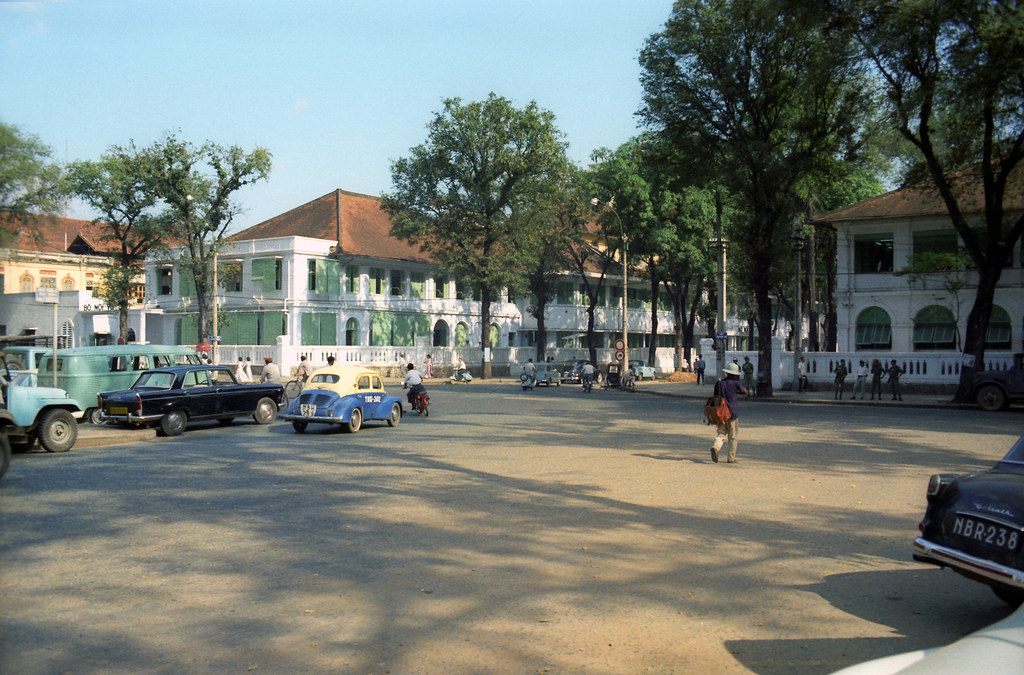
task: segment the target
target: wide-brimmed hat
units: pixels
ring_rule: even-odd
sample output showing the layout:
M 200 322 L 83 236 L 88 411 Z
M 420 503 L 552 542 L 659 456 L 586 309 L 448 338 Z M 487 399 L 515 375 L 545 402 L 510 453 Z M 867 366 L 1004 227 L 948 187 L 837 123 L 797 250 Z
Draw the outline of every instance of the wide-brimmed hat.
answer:
M 738 365 L 734 363 L 728 363 L 723 369 L 723 373 L 739 376 L 741 373 L 740 369 Z

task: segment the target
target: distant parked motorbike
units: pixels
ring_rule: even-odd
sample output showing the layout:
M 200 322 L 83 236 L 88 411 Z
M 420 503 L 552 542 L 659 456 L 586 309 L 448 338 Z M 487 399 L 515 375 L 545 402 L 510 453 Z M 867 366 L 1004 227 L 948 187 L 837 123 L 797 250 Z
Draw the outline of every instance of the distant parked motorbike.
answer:
M 450 378 L 450 382 L 468 382 L 472 381 L 473 377 L 467 370 L 463 369 L 464 370 L 456 370 Z

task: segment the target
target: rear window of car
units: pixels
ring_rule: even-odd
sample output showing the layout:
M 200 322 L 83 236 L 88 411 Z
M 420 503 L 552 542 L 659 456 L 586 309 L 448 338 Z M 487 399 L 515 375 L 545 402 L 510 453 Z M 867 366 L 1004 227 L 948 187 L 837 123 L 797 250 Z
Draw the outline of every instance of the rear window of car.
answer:
M 310 380 L 310 382 L 319 382 L 333 384 L 339 382 L 341 376 L 334 374 L 325 374 L 317 374 L 313 376 Z

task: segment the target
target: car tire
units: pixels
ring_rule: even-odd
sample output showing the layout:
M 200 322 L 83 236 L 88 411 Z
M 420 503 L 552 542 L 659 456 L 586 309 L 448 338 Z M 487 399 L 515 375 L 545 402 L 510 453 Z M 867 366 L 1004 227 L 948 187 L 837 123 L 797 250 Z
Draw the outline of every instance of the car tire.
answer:
M 276 419 L 278 412 L 277 404 L 271 398 L 263 397 L 257 402 L 253 417 L 258 424 L 265 425 L 269 425 Z
M 159 426 L 161 433 L 166 436 L 176 436 L 181 434 L 185 429 L 187 425 L 187 417 L 184 412 L 176 410 L 166 414 L 160 419 Z
M 396 427 L 400 423 L 402 416 L 402 409 L 400 403 L 394 403 L 392 406 L 391 413 L 387 421 L 388 425 L 391 427 Z
M 12 449 L 5 430 L 0 430 L 0 478 L 2 478 L 8 469 L 11 461 Z
M 1024 603 L 1024 591 L 1019 589 L 1000 586 L 991 586 L 995 595 L 1006 604 L 1014 608 L 1018 607 Z
M 77 422 L 71 413 L 63 409 L 52 409 L 45 414 L 40 421 L 37 434 L 41 445 L 49 452 L 66 452 L 72 448 L 77 438 L 78 430 Z
M 97 407 L 95 408 L 89 408 L 84 415 L 88 422 L 94 425 L 101 425 L 105 424 L 101 416 L 103 411 Z
M 343 423 L 344 430 L 349 433 L 355 433 L 359 431 L 362 425 L 363 416 L 361 411 L 358 407 L 351 411 L 349 422 Z
M 296 433 L 304 433 L 308 425 L 306 422 L 292 421 L 292 427 Z
M 1007 397 L 1005 393 L 999 386 L 993 385 L 985 385 L 978 389 L 976 396 L 976 400 L 978 404 L 983 410 L 990 411 L 997 411 L 1002 410 L 1007 407 Z

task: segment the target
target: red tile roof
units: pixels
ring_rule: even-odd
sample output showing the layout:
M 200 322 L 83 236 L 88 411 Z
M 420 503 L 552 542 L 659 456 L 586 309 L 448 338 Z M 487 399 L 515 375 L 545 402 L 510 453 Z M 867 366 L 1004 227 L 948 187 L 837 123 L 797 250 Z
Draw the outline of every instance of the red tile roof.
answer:
M 91 221 L 53 216 L 26 215 L 22 216 L 6 213 L 0 215 L 0 229 L 7 235 L 13 235 L 13 239 L 8 243 L 8 236 L 2 236 L 2 247 L 14 249 L 47 253 L 70 252 L 81 254 L 98 254 L 111 253 L 116 250 L 116 245 L 101 238 L 105 228 L 104 223 L 95 223 Z
M 379 198 L 340 190 L 335 191 L 231 236 L 232 241 L 263 239 L 277 237 L 298 236 L 338 241 L 340 254 L 430 263 L 431 257 L 415 246 L 390 236 L 391 223 L 389 215 L 381 209 Z
M 895 191 L 816 217 L 815 222 L 828 222 L 946 215 L 948 212 L 933 182 L 928 182 L 912 187 Z M 959 199 L 961 209 L 965 214 L 982 213 L 984 194 L 976 173 L 958 174 L 963 192 Z M 1024 167 L 1019 166 L 1014 172 L 1007 184 L 1004 207 L 1007 211 L 1024 211 Z

